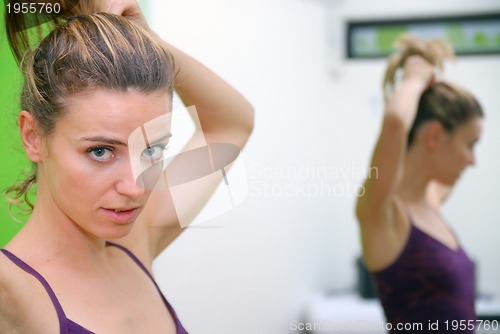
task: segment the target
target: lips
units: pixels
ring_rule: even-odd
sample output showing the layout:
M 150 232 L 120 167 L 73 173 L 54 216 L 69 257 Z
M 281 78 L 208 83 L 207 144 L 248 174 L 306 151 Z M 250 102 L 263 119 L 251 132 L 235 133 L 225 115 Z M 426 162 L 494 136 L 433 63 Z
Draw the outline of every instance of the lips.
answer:
M 132 207 L 131 208 L 127 208 L 111 209 L 106 209 L 108 210 L 112 210 L 118 212 L 124 212 L 134 210 L 138 208 Z
M 106 216 L 113 221 L 119 223 L 130 223 L 134 221 L 137 216 L 139 212 L 139 208 L 135 207 L 136 208 L 132 207 L 133 208 L 116 208 L 110 209 L 104 208 L 102 209 Z

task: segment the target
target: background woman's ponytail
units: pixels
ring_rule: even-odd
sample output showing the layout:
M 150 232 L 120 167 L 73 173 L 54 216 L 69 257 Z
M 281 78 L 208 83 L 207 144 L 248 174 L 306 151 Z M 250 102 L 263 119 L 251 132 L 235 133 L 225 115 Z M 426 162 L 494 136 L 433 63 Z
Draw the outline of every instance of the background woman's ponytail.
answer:
M 398 74 L 398 70 L 402 71 L 405 62 L 408 57 L 415 55 L 421 56 L 423 58 L 441 72 L 444 70 L 444 61 L 447 59 L 455 60 L 455 56 L 452 48 L 440 41 L 434 40 L 427 42 L 422 41 L 410 35 L 406 35 L 399 39 L 397 43 L 400 50 L 396 53 L 389 57 L 388 63 L 383 82 L 384 94 L 386 101 L 394 91 L 398 83 L 399 76 Z
M 465 89 L 453 83 L 438 80 L 424 91 L 420 99 L 416 117 L 408 136 L 407 147 L 410 147 L 414 142 L 417 131 L 423 123 L 431 121 L 438 121 L 447 132 L 452 132 L 475 117 L 485 117 L 482 108 L 477 100 Z M 400 47 L 400 51 L 389 58 L 383 82 L 383 89 L 386 102 L 393 93 L 399 83 L 405 61 L 409 57 L 415 55 L 421 56 L 438 70 L 443 72 L 444 66 L 444 61 L 447 59 L 455 60 L 454 51 L 448 46 L 442 42 L 435 40 L 428 42 L 424 42 L 408 35 L 401 38 L 398 42 Z

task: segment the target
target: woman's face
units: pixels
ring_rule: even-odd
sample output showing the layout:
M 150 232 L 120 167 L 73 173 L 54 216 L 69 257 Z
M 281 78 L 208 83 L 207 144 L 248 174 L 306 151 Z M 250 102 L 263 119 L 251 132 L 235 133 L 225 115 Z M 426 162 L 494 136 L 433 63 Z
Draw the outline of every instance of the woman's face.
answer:
M 156 133 L 150 135 L 138 157 L 133 157 L 130 152 L 138 152 L 129 149 L 129 135 L 149 121 L 171 112 L 171 97 L 166 93 L 147 94 L 135 91 L 121 92 L 112 92 L 104 90 L 97 90 L 70 98 L 67 102 L 67 110 L 56 122 L 54 132 L 49 139 L 44 139 L 42 161 L 38 163 L 39 195 L 43 196 L 44 206 L 53 210 L 49 213 L 56 218 L 68 220 L 89 234 L 102 238 L 117 238 L 125 235 L 130 231 L 133 222 L 145 204 L 150 192 L 139 185 L 131 167 L 131 159 L 161 159 L 164 148 L 168 143 L 170 128 L 166 126 Z
M 451 133 L 445 133 L 435 153 L 438 174 L 435 178 L 448 185 L 453 185 L 459 178 L 464 170 L 470 165 L 475 165 L 475 155 L 474 148 L 480 137 L 482 132 L 482 125 L 483 119 L 479 117 L 475 117 Z

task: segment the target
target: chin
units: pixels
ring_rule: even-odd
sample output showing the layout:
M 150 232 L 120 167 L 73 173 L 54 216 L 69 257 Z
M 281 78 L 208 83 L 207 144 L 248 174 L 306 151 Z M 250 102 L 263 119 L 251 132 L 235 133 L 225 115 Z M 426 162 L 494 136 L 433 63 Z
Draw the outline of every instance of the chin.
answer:
M 106 240 L 118 239 L 123 238 L 130 234 L 131 230 L 132 230 L 133 224 L 129 224 L 127 225 L 123 225 L 113 226 L 108 228 L 104 231 L 100 231 L 99 235 L 98 236 L 103 239 Z
M 459 178 L 459 176 L 453 178 L 449 175 L 445 176 L 447 177 L 437 177 L 433 180 L 437 181 L 442 184 L 447 186 L 452 187 L 455 185 Z

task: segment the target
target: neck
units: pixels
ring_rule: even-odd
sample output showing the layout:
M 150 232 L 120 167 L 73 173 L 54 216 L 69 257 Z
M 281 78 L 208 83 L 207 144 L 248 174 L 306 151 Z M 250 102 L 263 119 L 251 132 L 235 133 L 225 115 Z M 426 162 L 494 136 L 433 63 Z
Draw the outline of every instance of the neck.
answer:
M 59 209 L 49 196 L 43 196 L 44 189 L 43 185 L 39 184 L 35 203 L 35 207 L 31 216 L 21 231 L 11 241 L 7 246 L 17 253 L 26 257 L 30 257 L 45 261 L 59 261 L 64 262 L 70 265 L 77 265 L 81 267 L 98 267 L 106 264 L 107 260 L 105 251 L 106 241 L 89 234 L 84 231 L 63 212 Z M 30 248 L 25 248 L 27 244 Z
M 400 184 L 396 192 L 400 199 L 407 203 L 416 204 L 421 204 L 426 203 L 426 191 L 429 183 L 432 179 L 430 173 L 428 172 L 427 165 L 421 154 L 416 150 L 410 150 L 407 154 L 405 159 L 403 176 Z

